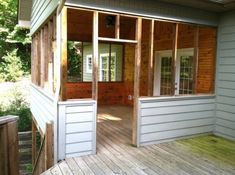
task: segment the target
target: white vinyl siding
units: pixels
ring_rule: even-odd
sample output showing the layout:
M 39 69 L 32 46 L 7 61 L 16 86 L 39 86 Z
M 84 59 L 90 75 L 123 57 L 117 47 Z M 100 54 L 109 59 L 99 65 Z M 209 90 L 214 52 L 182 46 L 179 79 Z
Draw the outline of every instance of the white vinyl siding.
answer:
M 68 157 L 72 157 L 92 154 L 96 154 L 96 102 L 92 100 L 87 100 L 85 101 L 73 101 L 59 102 L 59 123 L 58 127 L 59 139 L 59 146 L 58 150 L 60 150 L 58 159 L 61 160 Z
M 216 94 L 217 95 L 216 102 L 217 100 L 216 117 L 216 121 L 215 134 L 221 136 L 231 139 L 235 140 L 235 19 L 235 11 L 226 13 L 221 17 L 219 26 L 218 39 L 217 69 Z
M 177 139 L 186 137 L 190 137 L 199 134 L 212 133 L 214 127 L 215 119 L 215 96 L 192 96 L 151 98 L 139 98 L 138 131 L 138 145 L 140 146 L 163 142 Z

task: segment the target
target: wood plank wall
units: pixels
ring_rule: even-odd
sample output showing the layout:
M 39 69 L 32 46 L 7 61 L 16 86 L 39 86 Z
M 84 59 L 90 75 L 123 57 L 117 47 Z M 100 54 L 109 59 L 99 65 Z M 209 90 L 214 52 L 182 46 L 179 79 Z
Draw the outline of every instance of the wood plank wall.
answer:
M 55 48 L 54 43 L 56 39 L 55 37 L 56 29 L 55 30 L 56 24 L 56 18 L 52 16 L 45 24 L 42 28 L 37 31 L 32 37 L 32 46 L 31 65 L 32 69 L 31 75 L 31 79 L 32 83 L 43 88 L 48 90 L 51 92 L 55 91 L 54 90 L 54 60 Z

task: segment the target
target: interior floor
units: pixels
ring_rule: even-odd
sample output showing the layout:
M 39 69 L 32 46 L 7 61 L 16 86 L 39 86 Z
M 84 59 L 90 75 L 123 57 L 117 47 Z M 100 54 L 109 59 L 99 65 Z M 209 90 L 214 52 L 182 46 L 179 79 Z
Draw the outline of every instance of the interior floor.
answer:
M 98 106 L 98 111 L 97 132 L 98 130 L 97 140 L 98 144 L 102 144 L 103 141 L 105 141 L 105 138 L 116 139 L 117 142 L 124 143 L 129 145 L 131 144 L 132 132 L 132 118 L 133 108 L 129 106 L 124 106 L 114 105 L 112 106 Z M 118 136 L 122 136 L 121 138 L 117 139 Z M 99 152 L 99 146 L 97 151 Z

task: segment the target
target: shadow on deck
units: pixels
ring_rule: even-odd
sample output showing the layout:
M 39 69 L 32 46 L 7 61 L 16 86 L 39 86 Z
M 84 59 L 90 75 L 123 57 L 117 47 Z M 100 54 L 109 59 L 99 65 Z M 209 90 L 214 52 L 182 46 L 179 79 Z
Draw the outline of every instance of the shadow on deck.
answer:
M 229 141 L 222 138 L 211 135 L 209 136 L 202 136 L 190 139 L 175 141 L 137 148 L 131 146 L 131 118 L 132 108 L 120 106 L 117 107 L 111 106 L 109 107 L 99 107 L 98 111 L 99 115 L 98 126 L 97 131 L 98 135 L 97 140 L 97 155 L 69 158 L 59 163 L 44 173 L 45 174 L 76 174 L 81 175 L 100 174 L 98 175 L 107 174 L 105 175 L 114 174 L 149 174 L 172 175 L 179 174 L 184 175 L 193 174 L 197 175 L 202 174 L 208 175 L 213 174 L 231 174 L 229 175 L 235 174 L 235 142 Z

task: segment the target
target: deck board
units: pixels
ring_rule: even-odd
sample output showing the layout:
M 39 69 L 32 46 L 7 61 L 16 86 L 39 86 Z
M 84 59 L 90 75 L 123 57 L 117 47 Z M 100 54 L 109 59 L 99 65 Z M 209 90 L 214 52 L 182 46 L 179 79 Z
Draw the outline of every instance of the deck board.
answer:
M 235 175 L 235 142 L 230 141 L 214 136 L 202 136 L 190 139 L 174 141 L 170 142 L 137 148 L 131 145 L 131 124 L 132 108 L 121 106 L 111 106 L 109 107 L 99 107 L 98 113 L 97 138 L 97 155 L 69 158 L 57 164 L 46 172 L 46 174 L 66 174 L 89 175 L 102 174 L 106 175 L 113 174 L 126 174 L 134 175 L 138 174 L 143 175 L 173 175 L 177 174 L 186 175 L 196 175 L 200 174 L 205 175 L 221 175 Z

